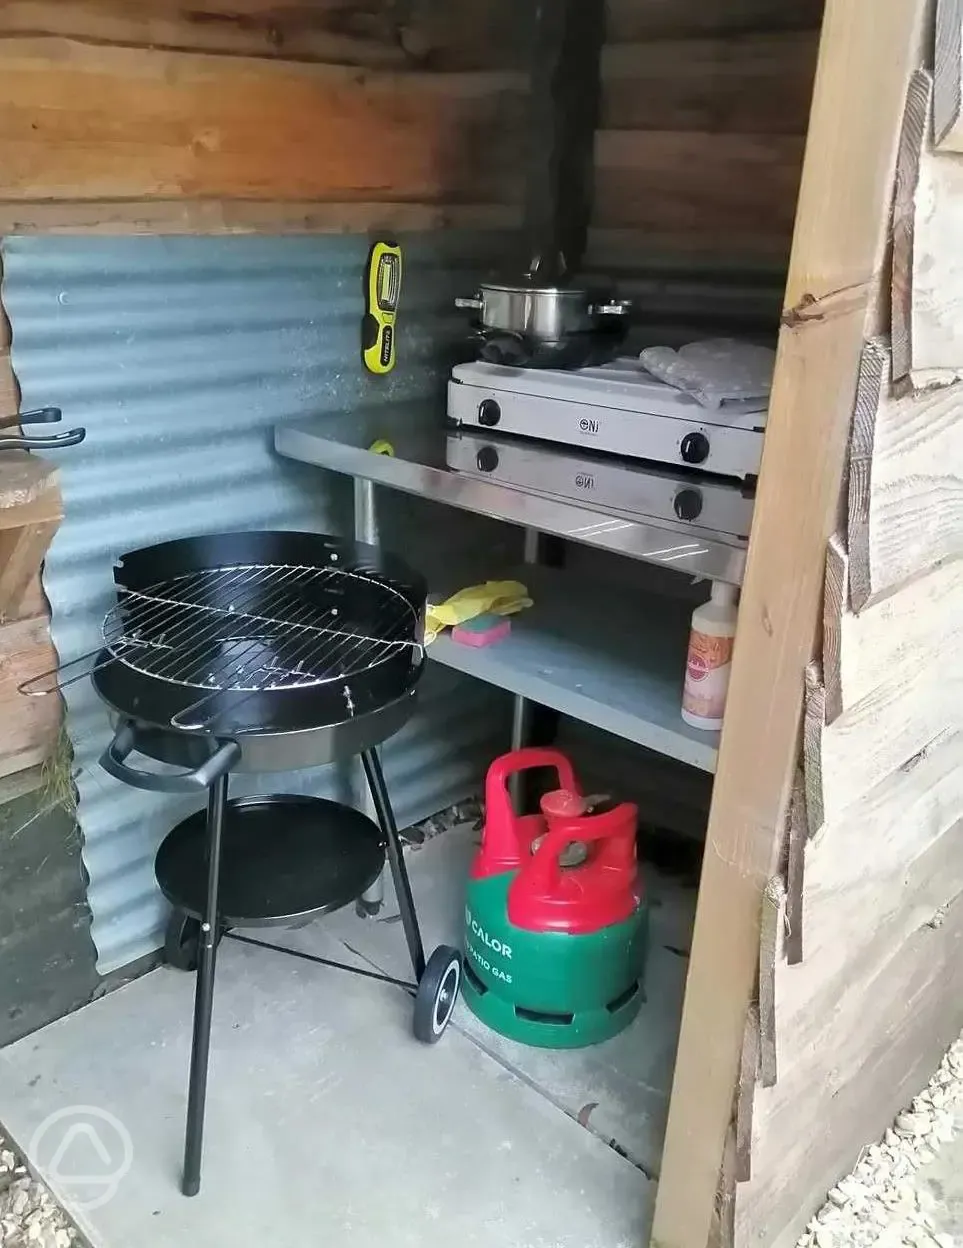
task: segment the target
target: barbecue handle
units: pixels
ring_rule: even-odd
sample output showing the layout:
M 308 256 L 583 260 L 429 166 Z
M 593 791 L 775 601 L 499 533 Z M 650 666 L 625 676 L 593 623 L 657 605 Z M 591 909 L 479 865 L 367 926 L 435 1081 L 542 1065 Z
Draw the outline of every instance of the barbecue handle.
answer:
M 136 788 L 154 792 L 177 793 L 207 789 L 217 779 L 229 770 L 241 755 L 240 746 L 232 740 L 221 745 L 212 757 L 194 771 L 162 773 L 149 772 L 131 766 L 125 761 L 134 748 L 135 734 L 131 723 L 125 722 L 117 730 L 110 744 L 99 759 L 100 766 L 113 777 Z

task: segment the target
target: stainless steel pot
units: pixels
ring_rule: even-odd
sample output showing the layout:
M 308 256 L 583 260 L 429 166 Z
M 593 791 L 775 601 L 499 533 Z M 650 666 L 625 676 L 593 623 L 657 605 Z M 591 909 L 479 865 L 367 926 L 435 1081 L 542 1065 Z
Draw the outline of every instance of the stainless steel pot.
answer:
M 628 300 L 598 301 L 584 288 L 561 286 L 542 287 L 523 284 L 483 283 L 473 297 L 455 299 L 456 307 L 476 312 L 482 328 L 522 336 L 533 341 L 559 343 L 573 335 L 593 332 L 604 326 L 608 318 L 624 318 L 632 307 Z

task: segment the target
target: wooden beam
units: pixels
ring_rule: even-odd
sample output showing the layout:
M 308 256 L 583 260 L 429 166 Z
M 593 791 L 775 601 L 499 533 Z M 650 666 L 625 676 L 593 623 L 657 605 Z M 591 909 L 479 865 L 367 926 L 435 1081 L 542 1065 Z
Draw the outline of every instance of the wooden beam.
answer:
M 915 388 L 947 384 L 963 376 L 963 257 L 958 241 L 963 235 L 963 156 L 933 152 L 931 137 L 933 81 L 928 71 L 920 70 L 915 73 L 907 94 L 901 142 L 893 231 L 892 338 L 894 382 L 907 377 Z
M 0 201 L 0 235 L 44 233 L 129 235 L 134 234 L 243 234 L 392 233 L 438 229 L 518 230 L 522 222 L 520 205 L 498 204 L 438 204 L 371 202 L 345 202 L 329 203 L 285 201 L 178 199 L 139 201 L 60 201 L 45 203 Z
M 797 756 L 804 670 L 813 653 L 821 605 L 826 543 L 835 526 L 862 342 L 875 302 L 886 247 L 899 124 L 909 74 L 918 62 L 923 30 L 923 0 L 901 0 L 878 7 L 858 0 L 827 0 L 769 417 L 707 840 L 681 1032 L 652 1237 L 655 1248 L 702 1248 L 706 1242 L 738 1071 L 745 1019 L 757 975 L 761 900 L 783 832 Z
M 732 0 L 608 0 L 607 38 L 616 43 L 708 35 L 712 36 L 773 31 L 819 29 L 824 6 L 820 0 Z
M 778 1078 L 778 1065 L 776 1027 L 776 967 L 782 956 L 782 943 L 785 930 L 786 902 L 786 890 L 782 878 L 776 875 L 769 880 L 762 896 L 758 961 L 758 1015 L 760 1031 L 759 1077 L 763 1086 L 772 1086 Z
M 929 73 L 918 69 L 910 79 L 903 111 L 893 210 L 893 227 L 891 295 L 892 304 L 891 323 L 893 380 L 908 375 L 912 365 L 912 324 L 914 237 L 916 221 L 916 194 L 919 183 L 931 103 L 932 83 Z
M 734 1248 L 734 1226 L 736 1173 L 737 1165 L 737 1144 L 736 1123 L 733 1119 L 727 1130 L 722 1162 L 710 1229 L 709 1237 L 706 1248 Z
M 19 616 L 25 595 L 38 580 L 42 560 L 60 522 L 62 511 L 57 468 L 52 462 L 24 452 L 6 451 L 0 454 L 0 622 Z M 0 300 L 0 416 L 11 416 L 18 412 L 20 403 L 19 385 L 13 371 L 10 353 L 11 333 L 9 319 Z M 47 615 L 46 601 L 41 598 L 37 613 Z
M 785 876 L 786 880 L 786 928 L 784 942 L 786 960 L 791 966 L 803 960 L 804 953 L 804 912 L 803 899 L 805 883 L 805 850 L 809 835 L 804 773 L 800 766 L 795 774 L 789 813 Z
M 0 458 L 0 529 L 16 526 L 23 513 L 19 510 L 44 498 L 43 518 L 58 518 L 59 507 L 50 491 L 57 489 L 58 469 L 52 461 L 23 451 L 5 451 Z M 33 508 L 29 516 L 35 520 L 40 518 Z M 14 401 L 10 415 L 17 411 L 18 401 Z
M 63 39 L 11 39 L 0 42 L 0 141 L 4 154 L 3 194 L 8 202 L 55 200 L 232 199 L 309 201 L 516 202 L 519 192 L 519 123 L 526 79 L 518 74 L 389 74 L 334 67 L 80 45 Z
M 758 1006 L 753 1003 L 748 1013 L 741 1056 L 735 1118 L 736 1143 L 735 1170 L 734 1178 L 738 1182 L 748 1181 L 751 1177 L 751 1161 L 753 1125 L 752 1114 L 756 1082 L 759 1071 L 760 1053 L 760 1023 Z
M 0 779 L 0 807 L 38 789 L 44 784 L 45 778 L 43 765 L 39 764 Z
M 38 575 L 44 556 L 62 518 L 62 503 L 55 466 L 49 462 L 18 452 L 4 452 L 0 457 L 0 622 L 17 617 L 25 594 Z
M 0 36 L 58 35 L 94 44 L 222 53 L 243 56 L 399 67 L 408 61 L 396 27 L 387 17 L 379 23 L 370 13 L 366 24 L 360 7 L 354 28 L 333 3 L 290 0 L 282 7 L 259 0 L 202 0 L 190 8 L 173 0 L 141 0 L 133 5 L 122 0 L 7 0 L 0 10 Z
M 0 38 L 15 35 L 57 35 L 95 44 L 219 53 L 227 55 L 379 67 L 490 68 L 522 63 L 524 46 L 511 0 L 475 0 L 469 5 L 454 6 L 433 0 L 417 0 L 403 6 L 387 4 L 345 4 L 339 0 L 288 0 L 282 5 L 269 0 L 196 0 L 189 6 L 178 0 L 34 0 L 6 0 L 0 8 Z
M 933 130 L 935 144 L 939 150 L 963 152 L 963 28 L 963 0 L 938 0 L 935 39 L 935 68 Z
M 950 655 L 963 648 L 963 561 L 947 562 L 905 584 L 890 595 L 866 607 L 857 614 L 849 609 L 850 560 L 840 536 L 834 536 L 829 543 L 823 623 L 823 673 L 826 697 L 825 718 L 829 725 L 884 687 L 907 688 L 920 669 L 921 656 Z
M 725 134 L 698 132 L 603 130 L 596 133 L 593 226 L 692 236 L 707 234 L 718 239 L 721 253 L 726 254 L 726 237 L 731 230 L 744 246 L 757 238 L 756 249 L 785 254 L 791 237 L 805 141 L 794 136 Z
M 59 526 L 59 520 L 21 526 L 0 532 L 0 621 L 7 619 L 17 610 L 22 599 L 31 584 L 37 577 L 48 548 Z
M 11 415 L 20 411 L 20 393 L 19 384 L 13 370 L 10 352 L 12 337 L 10 322 L 0 296 L 0 416 Z M 2 255 L 0 255 L 0 284 L 2 281 Z
M 753 133 L 806 134 L 819 34 L 815 30 L 607 45 L 602 56 L 602 128 L 617 130 L 698 131 L 706 133 Z
M 55 667 L 57 660 L 49 635 L 48 620 L 45 614 L 0 625 L 0 778 L 42 763 L 53 751 L 61 721 L 61 702 L 57 695 L 37 698 L 22 695 L 18 688 L 21 683 Z
M 855 611 L 942 562 L 963 554 L 963 465 L 959 451 L 963 425 L 963 384 L 897 397 L 889 383 L 890 354 L 885 341 L 876 338 L 865 345 L 861 361 L 851 445 L 848 496 L 848 537 L 850 594 Z
M 0 532 L 15 530 L 25 526 L 49 523 L 57 523 L 62 517 L 62 504 L 56 467 L 52 473 L 44 474 L 44 488 L 40 489 L 30 498 L 4 506 L 0 505 Z M 0 464 L 0 484 L 4 475 L 2 462 Z M 10 452 L 11 456 L 19 455 L 19 452 Z M 19 492 L 17 483 L 13 488 Z

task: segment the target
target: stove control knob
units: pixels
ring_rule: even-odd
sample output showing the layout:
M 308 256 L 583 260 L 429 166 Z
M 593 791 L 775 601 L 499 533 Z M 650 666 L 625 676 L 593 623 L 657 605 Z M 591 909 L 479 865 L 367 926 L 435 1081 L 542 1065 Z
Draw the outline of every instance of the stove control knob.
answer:
M 682 439 L 680 446 L 681 457 L 684 462 L 690 464 L 701 464 L 707 459 L 710 451 L 710 444 L 706 435 L 700 432 L 691 432 Z
M 476 463 L 479 470 L 486 473 L 494 471 L 499 466 L 499 457 L 497 449 L 493 446 L 484 446 L 478 452 L 476 458 Z
M 500 406 L 494 399 L 485 399 L 480 404 L 478 410 L 478 420 L 481 425 L 488 427 L 496 426 L 499 423 L 501 416 Z
M 676 516 L 682 521 L 695 521 L 700 515 L 703 508 L 703 500 L 702 491 L 696 488 L 682 488 L 676 494 L 673 501 L 673 505 Z

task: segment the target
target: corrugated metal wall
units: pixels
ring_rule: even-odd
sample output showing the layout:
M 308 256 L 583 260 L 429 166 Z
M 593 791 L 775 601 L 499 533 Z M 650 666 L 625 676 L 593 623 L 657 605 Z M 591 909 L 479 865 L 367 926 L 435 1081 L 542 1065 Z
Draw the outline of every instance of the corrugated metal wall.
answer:
M 498 236 L 436 235 L 408 238 L 399 337 L 399 365 L 387 379 L 369 377 L 360 366 L 361 275 L 368 245 L 363 238 L 9 238 L 3 243 L 4 300 L 13 328 L 13 360 L 26 407 L 61 405 L 66 425 L 86 425 L 87 442 L 59 456 L 66 516 L 48 556 L 43 580 L 52 606 L 53 638 L 63 662 L 97 649 L 101 620 L 112 599 L 112 559 L 121 552 L 164 539 L 206 531 L 271 527 L 351 533 L 350 481 L 275 456 L 271 432 L 276 421 L 383 404 L 443 404 L 450 346 L 463 328 L 451 305 L 502 250 Z M 68 731 L 73 744 L 93 935 L 102 974 L 157 948 L 166 911 L 153 880 L 152 857 L 161 836 L 198 802 L 143 793 L 113 781 L 96 764 L 110 732 L 106 715 L 86 679 L 66 690 Z M 401 823 L 427 815 L 470 791 L 503 735 L 509 708 L 504 694 L 430 666 L 418 718 L 385 749 L 385 766 Z M 386 543 L 403 549 L 412 561 L 456 559 L 467 551 L 515 542 L 514 532 L 461 513 L 438 514 L 433 505 L 383 496 L 379 500 Z M 237 780 L 236 791 L 309 791 L 349 797 L 352 779 L 343 769 Z

